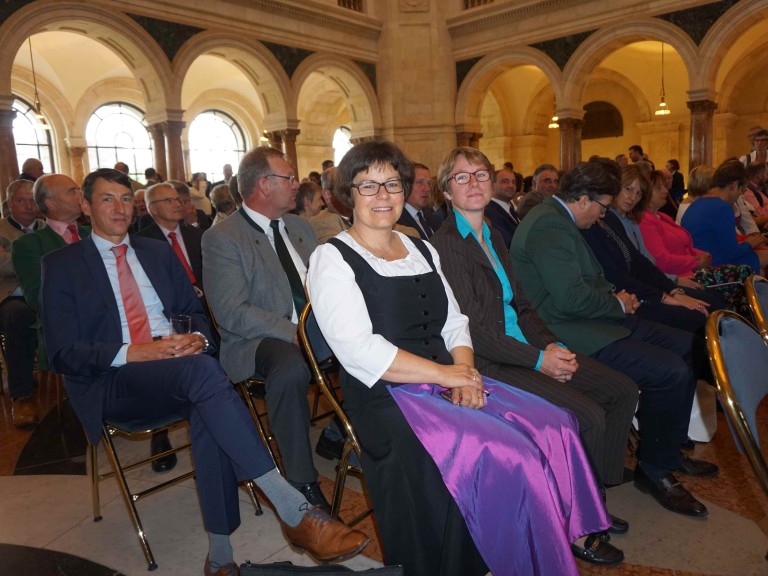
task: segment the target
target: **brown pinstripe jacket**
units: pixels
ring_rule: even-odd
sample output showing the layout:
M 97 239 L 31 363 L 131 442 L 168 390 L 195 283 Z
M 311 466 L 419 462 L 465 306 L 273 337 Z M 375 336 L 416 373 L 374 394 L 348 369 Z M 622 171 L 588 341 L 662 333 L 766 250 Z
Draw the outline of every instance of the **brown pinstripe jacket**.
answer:
M 500 233 L 491 227 L 491 242 L 511 283 L 514 294 L 513 305 L 518 315 L 518 323 L 529 345 L 506 335 L 502 299 L 502 287 L 491 264 L 481 247 L 471 235 L 464 239 L 457 228 L 454 214 L 450 214 L 430 240 L 439 253 L 442 269 L 453 291 L 462 312 L 468 316 L 477 369 L 481 371 L 490 364 L 504 364 L 521 366 L 533 369 L 538 361 L 540 350 L 558 340 L 531 306 L 514 276 L 511 262 Z

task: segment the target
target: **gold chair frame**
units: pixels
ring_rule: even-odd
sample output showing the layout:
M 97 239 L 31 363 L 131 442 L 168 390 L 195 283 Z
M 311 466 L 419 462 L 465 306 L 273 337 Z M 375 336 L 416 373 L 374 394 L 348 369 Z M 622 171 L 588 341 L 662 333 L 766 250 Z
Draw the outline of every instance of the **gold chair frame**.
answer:
M 768 287 L 768 279 L 758 275 L 753 275 L 745 280 L 744 284 L 749 307 L 755 321 L 755 327 L 767 345 L 768 343 L 768 318 L 766 318 L 766 311 L 764 311 L 760 303 L 757 285 L 761 284 Z
M 299 341 L 309 364 L 314 381 L 337 417 L 342 424 L 346 437 L 341 458 L 338 464 L 331 511 L 332 518 L 341 520 L 339 516 L 347 475 L 350 471 L 364 480 L 363 469 L 350 463 L 350 456 L 354 450 L 359 461 L 361 454 L 361 446 L 350 421 L 343 409 L 325 370 L 320 366 L 307 330 L 307 324 L 312 313 L 311 303 L 308 302 L 300 316 L 298 330 Z M 373 512 L 372 508 L 368 508 L 346 523 L 349 527 L 355 525 Z
M 720 326 L 722 321 L 726 319 L 733 319 L 743 323 L 754 331 L 754 326 L 742 316 L 734 312 L 726 310 L 720 310 L 710 315 L 706 325 L 706 339 L 709 352 L 709 357 L 721 402 L 726 416 L 732 427 L 764 492 L 768 497 L 768 467 L 752 432 L 748 424 L 735 393 L 728 374 L 728 370 L 720 341 Z M 766 337 L 756 331 L 763 339 Z
M 149 571 L 156 570 L 157 564 L 148 541 L 136 506 L 136 502 L 161 490 L 184 481 L 195 476 L 194 470 L 178 474 L 159 484 L 138 492 L 132 492 L 124 473 L 136 468 L 150 464 L 156 460 L 190 448 L 189 442 L 158 454 L 124 465 L 121 462 L 113 441 L 113 437 L 122 436 L 131 439 L 143 439 L 157 432 L 166 431 L 181 424 L 186 420 L 179 417 L 171 417 L 163 425 L 155 427 L 129 426 L 117 422 L 103 421 L 102 436 L 104 446 L 111 468 L 109 472 L 99 473 L 97 445 L 89 444 L 88 451 L 92 492 L 92 502 L 94 523 L 102 519 L 100 507 L 100 493 L 99 484 L 103 481 L 115 476 L 123 499 L 128 509 L 128 513 L 146 560 Z M 263 511 L 260 505 L 252 481 L 247 481 L 245 486 L 255 508 L 255 515 L 261 515 Z

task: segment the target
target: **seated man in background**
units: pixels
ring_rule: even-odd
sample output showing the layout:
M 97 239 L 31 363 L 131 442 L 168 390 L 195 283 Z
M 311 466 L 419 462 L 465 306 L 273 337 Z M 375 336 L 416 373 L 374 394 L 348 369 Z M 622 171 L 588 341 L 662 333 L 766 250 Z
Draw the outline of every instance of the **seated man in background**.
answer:
M 634 295 L 622 291 L 614 294 L 613 286 L 605 279 L 602 268 L 578 230 L 588 228 L 604 215 L 620 188 L 620 180 L 597 162 L 579 164 L 564 176 L 556 196 L 545 199 L 524 218 L 514 236 L 510 252 L 515 272 L 530 302 L 555 336 L 573 351 L 587 355 L 632 378 L 641 390 L 638 413 L 642 438 L 638 453 L 638 464 L 635 470 L 635 487 L 649 493 L 662 505 L 673 512 L 694 516 L 705 516 L 708 510 L 675 479 L 673 471 L 695 476 L 717 475 L 718 469 L 712 464 L 681 455 L 680 445 L 687 440 L 688 426 L 696 384 L 692 355 L 692 333 L 642 320 L 634 314 L 641 304 Z
M 359 552 L 368 542 L 367 536 L 330 519 L 326 514 L 310 507 L 304 497 L 279 475 L 245 406 L 235 392 L 217 361 L 209 355 L 210 327 L 181 264 L 166 243 L 126 235 L 134 206 L 128 177 L 115 170 L 101 168 L 84 179 L 84 212 L 92 218 L 93 236 L 44 258 L 41 306 L 44 329 L 50 346 L 50 364 L 63 375 L 69 396 L 91 443 L 99 443 L 103 418 L 120 420 L 153 419 L 176 413 L 188 419 L 201 509 L 210 547 L 204 566 L 205 576 L 224 576 L 238 573 L 228 535 L 240 525 L 237 483 L 253 479 L 274 505 L 288 541 L 324 561 Z M 180 314 L 191 315 L 193 333 L 169 335 L 169 317 Z
M 559 175 L 556 167 L 550 164 L 542 164 L 535 169 L 532 180 L 532 188 L 519 200 L 518 213 L 520 218 L 524 218 L 531 209 L 542 202 L 544 198 L 553 196 L 557 190 L 559 182 Z

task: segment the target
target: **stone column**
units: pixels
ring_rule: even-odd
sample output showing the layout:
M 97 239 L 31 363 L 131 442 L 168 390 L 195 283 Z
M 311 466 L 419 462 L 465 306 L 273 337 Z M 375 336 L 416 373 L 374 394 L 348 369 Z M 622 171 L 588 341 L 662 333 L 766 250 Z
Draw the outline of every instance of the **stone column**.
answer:
M 711 165 L 713 160 L 713 117 L 718 105 L 715 101 L 707 99 L 700 100 L 688 101 L 687 105 L 691 111 L 690 150 L 690 156 L 689 165 L 690 169 L 700 165 Z
M 164 124 L 165 142 L 165 146 L 167 154 L 167 171 L 166 178 L 177 180 L 182 182 L 186 181 L 184 165 L 183 149 L 181 137 L 182 131 L 185 126 L 185 122 L 178 120 L 167 120 Z
M 267 138 L 269 142 L 269 146 L 284 152 L 282 137 L 282 131 L 269 131 L 264 133 Z
M 154 164 L 153 166 L 157 172 L 161 174 L 165 178 L 169 177 L 167 168 L 165 139 L 163 123 L 157 123 L 149 126 L 148 129 L 152 138 L 154 157 Z
M 12 108 L 13 96 L 7 97 L 0 97 L 0 201 L 5 199 L 5 189 L 10 182 L 18 178 L 19 174 L 19 162 L 16 154 L 15 143 L 13 132 L 13 123 L 16 113 Z
M 457 141 L 457 146 L 466 147 L 479 148 L 479 142 L 483 135 L 482 133 L 460 131 L 456 133 Z
M 579 118 L 559 118 L 558 123 L 560 127 L 560 170 L 567 171 L 581 161 L 581 137 L 583 124 L 583 120 Z
M 298 170 L 298 161 L 296 149 L 296 138 L 301 131 L 297 129 L 287 129 L 279 131 L 284 145 L 284 152 L 289 163 L 293 166 L 295 170 Z
M 65 141 L 69 154 L 70 164 L 70 174 L 73 180 L 79 184 L 82 182 L 86 173 L 86 169 L 83 160 L 84 157 L 87 152 L 86 142 L 84 138 L 66 138 Z

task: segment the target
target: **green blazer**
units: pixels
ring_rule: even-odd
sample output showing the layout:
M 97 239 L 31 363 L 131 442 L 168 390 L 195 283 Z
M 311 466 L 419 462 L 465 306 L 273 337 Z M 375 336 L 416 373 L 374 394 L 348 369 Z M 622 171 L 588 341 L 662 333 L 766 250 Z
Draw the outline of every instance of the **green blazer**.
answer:
M 520 223 L 513 237 L 510 252 L 516 275 L 533 307 L 555 335 L 572 350 L 587 355 L 592 354 L 615 341 L 630 335 L 630 330 L 622 324 L 625 315 L 618 300 L 613 295 L 613 285 L 605 279 L 602 268 L 576 226 L 569 212 L 555 198 L 545 198 L 542 204 L 533 208 Z
M 29 306 L 38 313 L 38 318 L 35 325 L 38 336 L 38 368 L 43 371 L 48 369 L 47 357 L 39 315 L 38 298 L 41 284 L 41 262 L 42 256 L 67 245 L 64 239 L 50 227 L 46 227 L 24 235 L 14 241 L 11 245 L 11 255 L 14 270 L 18 279 L 20 288 Z M 78 226 L 78 233 L 81 239 L 90 235 L 90 227 Z

